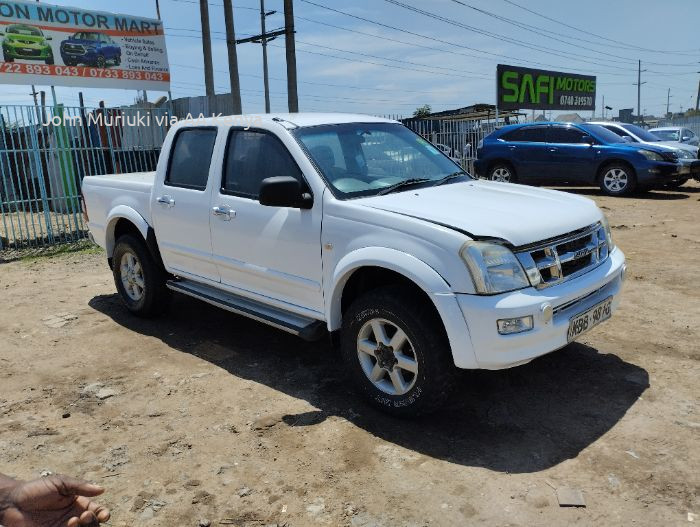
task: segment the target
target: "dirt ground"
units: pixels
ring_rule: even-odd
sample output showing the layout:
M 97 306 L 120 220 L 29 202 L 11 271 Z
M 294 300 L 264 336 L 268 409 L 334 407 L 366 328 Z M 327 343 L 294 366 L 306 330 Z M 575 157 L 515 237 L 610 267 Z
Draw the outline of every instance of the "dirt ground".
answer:
M 601 197 L 597 190 L 571 190 L 593 197 L 610 217 L 617 243 L 627 254 L 629 270 L 620 309 L 612 319 L 569 347 L 512 370 L 497 372 L 465 372 L 450 406 L 439 414 L 412 421 L 392 419 L 363 404 L 345 383 L 337 354 L 324 342 L 309 345 L 286 334 L 185 297 L 176 298 L 168 315 L 151 321 L 132 318 L 120 304 L 103 254 L 86 252 L 1 264 L 0 272 L 0 471 L 22 478 L 36 477 L 45 470 L 75 474 L 106 486 L 103 502 L 113 510 L 112 526 L 163 526 L 234 525 L 348 525 L 352 526 L 495 525 L 692 525 L 700 523 L 700 418 L 698 414 L 700 293 L 700 184 L 692 183 L 677 192 L 654 192 L 627 199 Z M 555 490 L 568 487 L 582 491 L 587 508 L 560 508 Z

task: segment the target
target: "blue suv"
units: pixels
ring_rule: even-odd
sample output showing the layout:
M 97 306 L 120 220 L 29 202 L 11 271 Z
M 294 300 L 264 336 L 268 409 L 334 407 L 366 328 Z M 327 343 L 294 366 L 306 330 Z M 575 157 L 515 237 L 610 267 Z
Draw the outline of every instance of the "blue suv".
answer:
M 700 162 L 682 163 L 673 149 L 656 145 L 627 143 L 618 135 L 599 125 L 550 122 L 522 124 L 506 126 L 487 136 L 477 150 L 476 174 L 491 180 L 538 184 L 574 184 L 599 185 L 604 193 L 613 196 L 628 195 L 638 188 L 669 186 L 688 178 L 688 172 L 700 170 Z
M 104 68 L 110 60 L 116 66 L 121 65 L 121 60 L 122 54 L 120 46 L 109 36 L 99 32 L 89 31 L 85 31 L 76 33 L 69 38 L 61 42 L 60 49 L 61 56 L 65 65 L 70 66 L 74 66 L 78 64 L 84 64 L 100 68 Z

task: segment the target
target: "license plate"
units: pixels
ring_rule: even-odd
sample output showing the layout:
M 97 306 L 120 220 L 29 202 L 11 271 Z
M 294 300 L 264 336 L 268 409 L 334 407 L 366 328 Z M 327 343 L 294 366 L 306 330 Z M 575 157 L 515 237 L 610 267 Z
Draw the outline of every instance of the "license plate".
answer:
M 569 327 L 566 341 L 570 342 L 574 340 L 584 333 L 611 317 L 612 296 L 599 303 L 587 310 L 575 316 L 570 319 Z

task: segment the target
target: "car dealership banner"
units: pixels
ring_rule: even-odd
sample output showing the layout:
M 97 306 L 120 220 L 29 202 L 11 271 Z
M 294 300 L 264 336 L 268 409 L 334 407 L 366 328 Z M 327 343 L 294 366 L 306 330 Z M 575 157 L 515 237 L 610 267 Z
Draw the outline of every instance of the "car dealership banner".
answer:
M 42 2 L 18 0 L 14 1 L 0 0 L 0 38 L 2 49 L 0 68 L 0 84 L 32 84 L 83 87 L 137 89 L 167 91 L 170 85 L 170 74 L 162 22 L 158 20 L 49 4 Z
M 594 110 L 596 98 L 596 77 L 567 73 L 503 65 L 497 65 L 497 104 L 499 109 L 572 110 Z

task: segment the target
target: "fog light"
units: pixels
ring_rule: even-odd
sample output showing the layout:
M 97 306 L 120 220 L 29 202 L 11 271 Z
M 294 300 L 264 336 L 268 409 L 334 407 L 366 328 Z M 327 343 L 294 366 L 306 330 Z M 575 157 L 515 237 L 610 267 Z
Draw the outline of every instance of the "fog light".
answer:
M 497 320 L 498 333 L 504 335 L 518 333 L 532 330 L 534 326 L 533 316 L 529 316 L 506 319 L 501 319 Z

